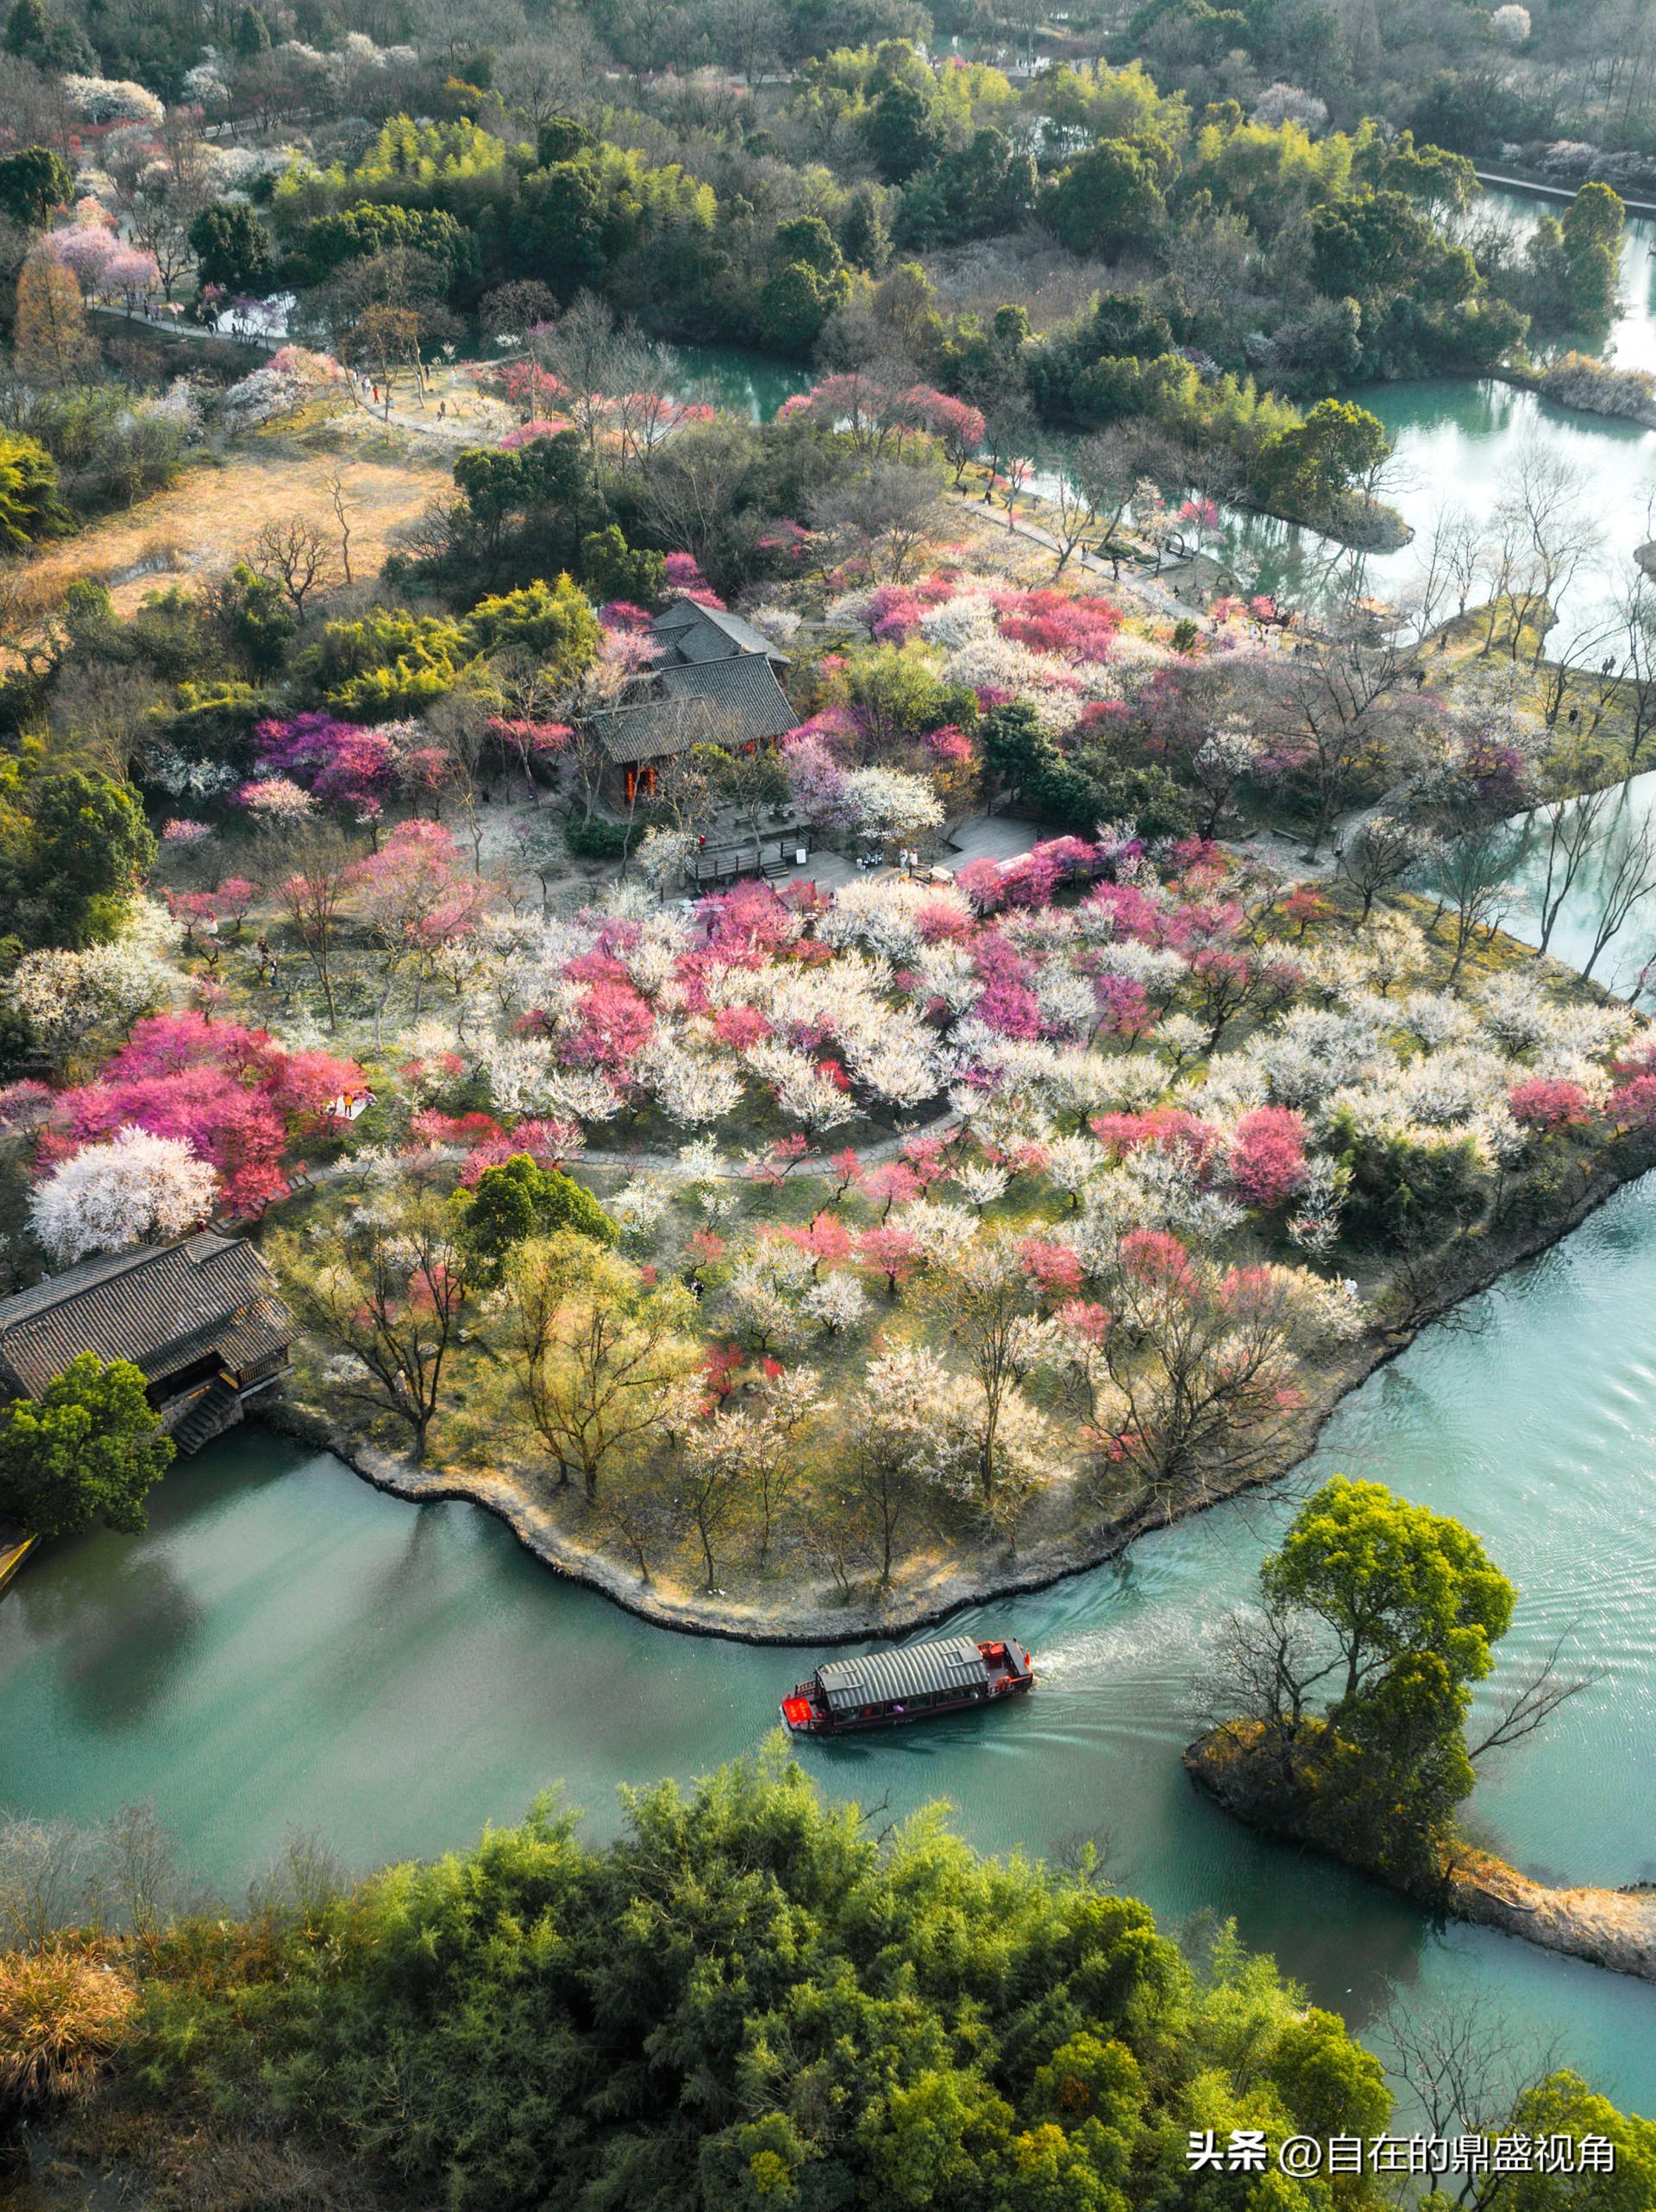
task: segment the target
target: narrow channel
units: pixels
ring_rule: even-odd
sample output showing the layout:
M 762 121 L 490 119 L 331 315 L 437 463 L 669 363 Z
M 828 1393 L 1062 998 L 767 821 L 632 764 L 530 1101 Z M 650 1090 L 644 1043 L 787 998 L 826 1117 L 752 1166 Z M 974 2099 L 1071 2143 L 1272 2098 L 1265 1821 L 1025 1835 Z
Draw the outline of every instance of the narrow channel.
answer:
M 1646 1317 L 1656 1304 L 1656 1178 L 1622 1194 L 1563 1244 L 1423 1337 L 1341 1407 L 1314 1461 L 1276 1493 L 1238 1501 L 1140 1543 L 1123 1562 L 967 1618 L 1030 1643 L 1044 1680 L 1026 1705 L 803 1752 L 827 1787 L 902 1811 L 943 1796 L 975 1844 L 1047 1856 L 1082 1832 L 1107 1837 L 1110 1874 L 1176 1926 L 1198 1912 L 1226 1915 L 1384 2051 L 1384 2015 L 1396 1992 L 1416 2010 L 1478 1990 L 1517 2039 L 1546 2039 L 1624 2107 L 1656 2110 L 1656 1989 L 1481 1931 L 1433 1927 L 1413 1907 L 1339 1869 L 1251 1837 L 1195 1795 L 1180 1770 L 1205 1646 L 1309 1480 L 1337 1469 L 1371 1475 L 1472 1525 L 1524 1593 L 1503 1659 L 1513 1667 L 1570 1623 L 1578 1655 L 1604 1677 L 1480 1786 L 1471 1809 L 1478 1831 L 1530 1873 L 1613 1885 L 1656 1877 L 1656 1366 Z M 757 1744 L 775 1721 L 778 1695 L 813 1658 L 668 1634 L 552 1577 L 482 1512 L 458 1504 L 415 1509 L 371 1490 L 336 1460 L 248 1430 L 166 1478 L 144 1538 L 101 1536 L 59 1547 L 31 1566 L 0 1607 L 0 1805 L 91 1821 L 124 1800 L 150 1797 L 203 1874 L 234 1890 L 294 1826 L 316 1830 L 355 1867 L 461 1844 L 559 1780 L 601 1834 L 618 1822 L 617 1785 L 693 1774 Z

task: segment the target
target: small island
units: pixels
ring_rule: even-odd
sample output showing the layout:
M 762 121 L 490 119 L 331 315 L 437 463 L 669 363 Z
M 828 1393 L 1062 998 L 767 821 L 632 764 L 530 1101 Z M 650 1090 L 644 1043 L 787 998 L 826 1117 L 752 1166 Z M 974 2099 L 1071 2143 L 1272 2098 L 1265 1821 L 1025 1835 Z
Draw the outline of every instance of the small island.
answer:
M 1530 1879 L 1467 1838 L 1456 1818 L 1481 1763 L 1532 1738 L 1590 1679 L 1571 1673 L 1565 1632 L 1527 1679 L 1496 1682 L 1494 1706 L 1473 1711 L 1473 1688 L 1495 1671 L 1494 1647 L 1509 1626 L 1516 1593 L 1472 1534 L 1458 1523 L 1397 1499 L 1380 1485 L 1336 1478 L 1316 1490 L 1260 1571 L 1259 1606 L 1228 1621 L 1213 1694 L 1227 1713 L 1187 1749 L 1184 1764 L 1195 1785 L 1249 1825 L 1324 1851 L 1417 1898 L 1427 1907 L 1629 1975 L 1656 1981 L 1656 1890 L 1551 1887 Z

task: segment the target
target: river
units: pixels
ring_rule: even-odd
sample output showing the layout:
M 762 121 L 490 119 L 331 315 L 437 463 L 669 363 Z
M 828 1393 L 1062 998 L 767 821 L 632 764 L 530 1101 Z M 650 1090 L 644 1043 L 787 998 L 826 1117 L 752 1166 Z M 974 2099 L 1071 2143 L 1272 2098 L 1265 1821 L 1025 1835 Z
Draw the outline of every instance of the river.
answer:
M 1517 1668 L 1565 1624 L 1603 1679 L 1481 1783 L 1470 1809 L 1477 1830 L 1532 1874 L 1610 1884 L 1656 1877 L 1656 1362 L 1644 1318 L 1656 1304 L 1656 1178 L 1647 1178 L 1552 1252 L 1434 1329 L 1344 1404 L 1309 1467 L 1289 1483 L 1145 1541 L 1117 1565 L 960 1620 L 1017 1634 L 1035 1647 L 1044 1681 L 1027 1706 L 804 1753 L 827 1786 L 904 1808 L 945 1795 L 975 1844 L 1045 1854 L 1082 1832 L 1108 1836 L 1110 1872 L 1176 1926 L 1199 1912 L 1228 1914 L 1386 2054 L 1389 2012 L 1484 1997 L 1517 2048 L 1546 2044 L 1621 2102 L 1656 2114 L 1656 1989 L 1466 1927 L 1433 1927 L 1413 1907 L 1339 1869 L 1251 1836 L 1191 1792 L 1176 1758 L 1198 1716 L 1194 1681 L 1217 1618 L 1240 1599 L 1308 1480 L 1337 1469 L 1373 1476 L 1474 1526 L 1524 1593 L 1502 1666 Z M 296 1827 L 313 1828 L 356 1867 L 461 1844 L 559 1779 L 600 1835 L 617 1825 L 617 1785 L 696 1772 L 756 1744 L 775 1719 L 776 1696 L 812 1658 L 665 1634 L 552 1577 L 488 1517 L 461 1504 L 413 1508 L 374 1492 L 337 1461 L 252 1428 L 170 1474 L 155 1497 L 149 1533 L 57 1544 L 31 1563 L 0 1608 L 0 1806 L 93 1821 L 125 1800 L 151 1798 L 201 1874 L 232 1890 Z M 1373 395 L 1421 487 L 1398 499 L 1418 527 L 1444 495 L 1484 499 L 1526 435 L 1579 457 L 1622 546 L 1656 439 L 1483 384 L 1387 386 Z M 766 417 L 804 380 L 781 364 L 726 354 L 693 361 L 727 401 Z M 1618 358 L 1656 348 L 1648 268 L 1629 254 Z M 1656 229 L 1628 226 L 1647 255 Z
M 1406 598 L 1419 572 L 1421 553 L 1440 513 L 1460 508 L 1482 519 L 1491 516 L 1507 480 L 1527 446 L 1536 448 L 1577 472 L 1602 544 L 1560 603 L 1553 649 L 1586 655 L 1632 575 L 1631 550 L 1656 533 L 1656 431 L 1559 406 L 1494 380 L 1433 379 L 1353 386 L 1346 395 L 1377 414 L 1392 437 L 1395 451 L 1383 494 L 1414 534 L 1410 544 L 1390 555 L 1366 556 L 1364 587 L 1381 597 Z M 1224 513 L 1221 541 L 1241 574 L 1298 605 L 1314 601 L 1329 571 L 1349 566 L 1350 554 L 1316 533 L 1239 509 Z M 809 372 L 787 362 L 731 349 L 681 349 L 687 380 L 700 395 L 762 421 L 812 380 Z M 1656 368 L 1656 221 L 1628 218 L 1621 267 L 1618 317 L 1605 352 L 1619 367 Z M 1477 209 L 1521 236 L 1552 206 L 1521 192 L 1490 188 L 1480 196 Z M 1061 463 L 1065 439 L 1048 434 L 1031 488 L 1038 493 Z
M 1195 1795 L 1177 1761 L 1198 1713 L 1195 1679 L 1218 1617 L 1241 1597 L 1309 1477 L 1339 1469 L 1377 1478 L 1474 1526 L 1523 1593 L 1502 1668 L 1520 1667 L 1565 1624 L 1603 1678 L 1481 1782 L 1470 1810 L 1477 1830 L 1533 1874 L 1613 1884 L 1656 1876 L 1656 1378 L 1646 1318 L 1656 1299 L 1656 1178 L 1616 1199 L 1571 1239 L 1429 1334 L 1342 1405 L 1312 1464 L 1276 1493 L 1237 1501 L 1139 1543 L 1124 1562 L 959 1619 L 1030 1642 L 1043 1681 L 1026 1706 L 803 1751 L 827 1787 L 904 1808 L 944 1795 L 975 1844 L 1046 1854 L 1081 1831 L 1108 1835 L 1110 1872 L 1175 1926 L 1200 1911 L 1229 1915 L 1381 2049 L 1394 1996 L 1421 2008 L 1481 1991 L 1516 2045 L 1545 2039 L 1621 2102 L 1656 2113 L 1656 1990 L 1483 1931 L 1433 1927 L 1412 1906 L 1339 1869 L 1255 1838 Z M 457 1503 L 415 1508 L 371 1490 L 337 1461 L 254 1428 L 233 1436 L 166 1478 L 144 1537 L 99 1536 L 51 1548 L 0 1604 L 0 1805 L 91 1821 L 125 1800 L 150 1797 L 203 1874 L 233 1888 L 297 1826 L 316 1830 L 355 1867 L 461 1844 L 560 1779 L 600 1835 L 617 1823 L 616 1785 L 696 1772 L 756 1744 L 775 1721 L 776 1698 L 814 1658 L 665 1633 L 552 1576 L 481 1511 Z

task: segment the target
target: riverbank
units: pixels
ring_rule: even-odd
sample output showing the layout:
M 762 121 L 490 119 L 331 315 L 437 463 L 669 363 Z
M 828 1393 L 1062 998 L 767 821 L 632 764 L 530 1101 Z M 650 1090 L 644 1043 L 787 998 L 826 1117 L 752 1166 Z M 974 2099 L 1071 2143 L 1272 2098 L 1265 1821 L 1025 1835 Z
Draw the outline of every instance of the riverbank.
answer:
M 1554 1887 L 1534 1879 L 1493 1854 L 1471 1845 L 1458 1845 L 1443 1882 L 1425 1901 L 1449 1916 L 1521 1939 L 1534 1945 L 1637 1979 L 1656 1982 L 1656 1888 L 1613 1889 L 1591 1886 Z M 1234 1818 L 1280 1840 L 1305 1842 L 1290 1826 L 1265 1817 L 1255 1795 L 1237 1787 L 1238 1756 L 1221 1756 L 1217 1749 L 1229 1732 L 1222 1726 L 1208 1731 L 1185 1748 L 1182 1763 L 1194 1785 Z M 1356 1870 L 1377 1882 L 1382 1878 L 1360 1865 Z
M 288 1398 L 273 1402 L 265 1418 L 304 1442 L 329 1449 L 375 1488 L 413 1504 L 463 1500 L 502 1521 L 530 1554 L 557 1574 L 650 1623 L 684 1634 L 762 1645 L 817 1646 L 904 1635 L 941 1622 L 960 1610 L 1044 1589 L 1120 1556 L 1138 1539 L 1242 1493 L 1275 1484 L 1308 1456 L 1340 1403 L 1377 1371 L 1396 1359 L 1433 1323 L 1560 1241 L 1656 1162 L 1656 1140 L 1625 1140 L 1622 1160 L 1595 1175 L 1562 1216 L 1495 1236 L 1461 1239 L 1462 1260 L 1403 1324 L 1369 1332 L 1307 1378 L 1305 1400 L 1270 1459 L 1212 1473 L 1199 1492 L 1181 1499 L 1138 1503 L 1125 1514 L 1022 1532 L 1014 1549 L 1002 1543 L 921 1565 L 899 1589 L 803 1596 L 797 1577 L 786 1577 L 762 1599 L 737 1599 L 640 1576 L 636 1565 L 608 1548 L 619 1534 L 592 1518 L 575 1486 L 553 1487 L 511 1469 L 424 1466 L 341 1427 L 322 1409 Z

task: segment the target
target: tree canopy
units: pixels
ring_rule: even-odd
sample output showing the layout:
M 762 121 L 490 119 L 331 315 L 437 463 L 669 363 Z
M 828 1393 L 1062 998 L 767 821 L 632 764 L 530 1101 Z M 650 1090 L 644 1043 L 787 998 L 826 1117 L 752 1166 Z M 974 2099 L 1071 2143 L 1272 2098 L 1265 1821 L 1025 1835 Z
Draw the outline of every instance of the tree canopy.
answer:
M 147 1400 L 145 1379 L 138 1367 L 122 1360 L 104 1363 L 91 1352 L 78 1354 L 37 1399 L 18 1398 L 0 1413 L 0 1519 L 10 1519 L 37 1536 L 78 1534 L 100 1524 L 129 1534 L 146 1526 L 145 1496 L 173 1458 L 173 1443 L 160 1433 L 158 1417 Z
M 625 1794 L 626 1833 L 593 1850 L 549 1801 L 462 1856 L 386 1870 L 285 1945 L 279 1971 L 256 1989 L 224 1976 L 196 2045 L 222 2090 L 238 2081 L 368 2167 L 408 2202 L 441 2198 L 456 2212 L 524 2212 L 553 2200 L 658 2212 L 781 2205 L 972 2212 L 1112 2212 L 1170 2200 L 1182 2186 L 1189 2128 L 1369 2133 L 1385 2126 L 1390 2103 L 1380 2068 L 1343 2027 L 1223 1936 L 1196 1973 L 1140 1904 L 1028 1864 L 980 1858 L 927 1811 L 881 1844 L 856 1807 L 829 1805 L 778 1744 L 682 1792 L 673 1783 Z M 1272 2176 L 1271 2212 L 1320 2212 L 1327 2185 Z M 1208 2176 L 1203 2199 L 1234 2211 L 1265 2202 L 1247 2177 Z M 1340 2202 L 1353 2211 L 1379 2201 L 1360 2176 Z M 395 2108 L 383 2094 L 387 2052 L 398 2054 Z
M 1192 1749 L 1195 1771 L 1239 1811 L 1321 1844 L 1341 1857 L 1428 1892 L 1440 1882 L 1456 1833 L 1456 1808 L 1473 1787 L 1475 1757 L 1527 1736 L 1583 1684 L 1558 1673 L 1556 1649 L 1534 1675 L 1507 1692 L 1474 1746 L 1465 1731 L 1474 1687 L 1492 1672 L 1495 1646 L 1509 1630 L 1516 1593 L 1475 1536 L 1458 1522 L 1396 1497 L 1383 1485 L 1335 1477 L 1311 1496 L 1260 1571 L 1261 1611 L 1233 1618 L 1224 1653 L 1223 1695 L 1240 1712 Z

